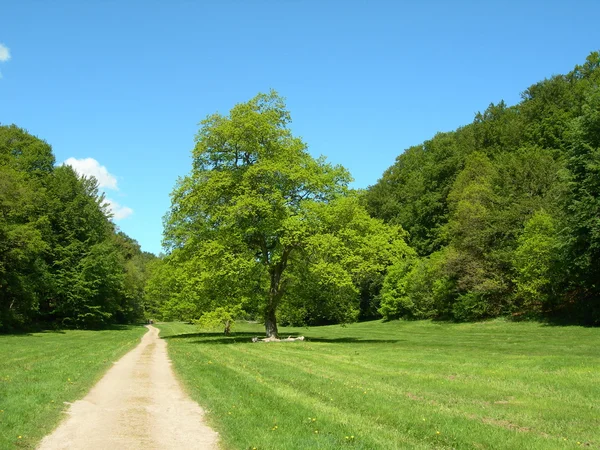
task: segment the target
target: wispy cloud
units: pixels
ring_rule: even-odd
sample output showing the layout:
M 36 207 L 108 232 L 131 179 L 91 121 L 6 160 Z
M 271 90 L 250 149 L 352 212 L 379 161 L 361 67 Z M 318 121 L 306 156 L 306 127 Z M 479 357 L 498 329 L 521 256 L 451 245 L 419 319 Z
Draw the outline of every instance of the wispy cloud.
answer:
M 105 188 L 113 190 L 118 190 L 117 181 L 116 177 L 109 173 L 106 167 L 101 165 L 98 161 L 92 158 L 77 159 L 72 157 L 64 161 L 63 165 L 69 165 L 81 176 L 93 176 L 97 179 L 100 188 Z
M 5 44 L 0 43 L 0 62 L 4 62 L 9 61 L 11 57 L 9 48 L 4 45 Z M 2 78 L 2 74 L 0 71 L 0 79 Z
M 118 221 L 126 218 L 133 214 L 133 210 L 127 206 L 123 206 L 111 199 L 107 198 L 106 197 L 105 201 L 108 205 L 111 212 L 113 216 L 114 220 Z
M 101 165 L 98 161 L 93 158 L 88 158 L 78 159 L 71 157 L 61 164 L 71 166 L 79 176 L 94 177 L 98 180 L 98 187 L 116 191 L 118 190 L 117 180 L 116 176 L 112 175 L 105 166 Z M 133 210 L 129 207 L 120 205 L 117 201 L 105 197 L 105 202 L 108 206 L 109 211 L 112 212 L 113 220 L 118 221 L 126 218 L 133 214 Z
M 0 62 L 5 62 L 9 60 L 10 60 L 11 57 L 9 48 L 4 45 L 5 44 L 0 43 Z

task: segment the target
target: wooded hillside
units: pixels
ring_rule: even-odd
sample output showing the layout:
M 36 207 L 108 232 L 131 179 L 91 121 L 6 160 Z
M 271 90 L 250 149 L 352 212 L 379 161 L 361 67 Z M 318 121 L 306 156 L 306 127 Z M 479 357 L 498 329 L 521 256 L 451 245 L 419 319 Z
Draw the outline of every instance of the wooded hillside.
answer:
M 389 270 L 381 293 L 379 310 L 385 318 L 441 318 L 471 320 L 506 315 L 516 318 L 541 317 L 596 325 L 600 323 L 600 54 L 594 51 L 585 62 L 566 75 L 557 75 L 533 85 L 524 91 L 520 104 L 510 107 L 503 102 L 492 104 L 471 123 L 452 132 L 440 133 L 430 140 L 404 151 L 376 184 L 367 189 L 364 199 L 370 214 L 391 224 L 401 225 L 409 233 L 408 242 L 419 255 L 400 261 Z

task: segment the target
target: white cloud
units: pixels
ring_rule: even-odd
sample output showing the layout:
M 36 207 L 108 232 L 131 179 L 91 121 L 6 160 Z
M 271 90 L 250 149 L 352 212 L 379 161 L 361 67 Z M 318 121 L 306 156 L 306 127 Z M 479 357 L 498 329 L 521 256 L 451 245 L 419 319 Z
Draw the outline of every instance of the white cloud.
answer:
M 9 60 L 10 60 L 11 57 L 9 48 L 4 45 L 5 44 L 0 43 L 0 62 L 5 62 Z
M 92 158 L 76 159 L 72 157 L 63 162 L 63 165 L 69 165 L 81 176 L 94 176 L 97 180 L 100 187 L 114 190 L 118 190 L 116 177 L 109 173 L 105 166 L 101 166 L 99 162 Z
M 104 202 L 108 204 L 109 208 L 113 215 L 113 219 L 116 221 L 124 219 L 133 214 L 133 210 L 129 207 L 123 206 L 111 199 L 106 198 Z
M 113 175 L 109 173 L 106 167 L 101 165 L 98 161 L 93 158 L 88 158 L 78 159 L 71 157 L 61 164 L 71 166 L 79 176 L 93 176 L 98 180 L 98 187 L 118 191 L 117 178 Z M 104 202 L 108 205 L 108 209 L 112 214 L 113 220 L 118 221 L 126 218 L 133 214 L 133 210 L 129 207 L 120 205 L 119 203 L 109 198 L 105 198 Z

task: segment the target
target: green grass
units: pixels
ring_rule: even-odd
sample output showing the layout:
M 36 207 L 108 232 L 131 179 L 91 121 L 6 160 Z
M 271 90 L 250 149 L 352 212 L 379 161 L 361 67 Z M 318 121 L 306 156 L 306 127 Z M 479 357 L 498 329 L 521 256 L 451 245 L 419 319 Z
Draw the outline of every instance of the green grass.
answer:
M 600 448 L 600 329 L 543 326 L 538 324 L 493 321 L 473 324 L 456 324 L 421 322 L 360 323 L 345 327 L 335 326 L 304 329 L 281 329 L 281 334 L 304 334 L 309 341 L 280 343 L 250 343 L 250 336 L 264 333 L 259 325 L 240 325 L 232 337 L 198 332 L 193 326 L 181 324 L 160 324 L 161 335 L 166 338 L 175 368 L 191 396 L 207 410 L 209 423 L 221 433 L 222 445 L 227 449 L 453 449 L 537 449 Z
M 66 416 L 62 413 L 69 406 L 63 402 L 72 402 L 83 397 L 111 366 L 118 359 L 137 344 L 147 329 L 140 326 L 103 331 L 74 331 L 38 333 L 27 335 L 8 335 L 0 336 L 0 449 L 33 448 Z

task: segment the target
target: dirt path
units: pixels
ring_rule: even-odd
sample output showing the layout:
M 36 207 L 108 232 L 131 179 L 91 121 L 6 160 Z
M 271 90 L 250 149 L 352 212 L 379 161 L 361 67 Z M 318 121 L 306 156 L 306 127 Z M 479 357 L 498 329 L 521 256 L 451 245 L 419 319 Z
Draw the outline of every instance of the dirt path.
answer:
M 94 387 L 85 398 L 72 404 L 68 411 L 69 417 L 52 433 L 41 442 L 39 450 L 78 449 L 94 450 L 147 449 L 217 449 L 218 435 L 203 422 L 203 410 L 183 392 L 172 371 L 166 349 L 166 342 L 158 338 L 159 329 L 148 325 L 149 331 L 143 337 L 140 344 L 116 363 Z

